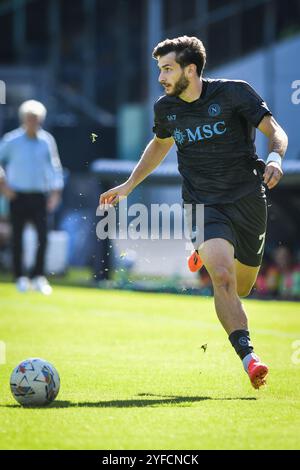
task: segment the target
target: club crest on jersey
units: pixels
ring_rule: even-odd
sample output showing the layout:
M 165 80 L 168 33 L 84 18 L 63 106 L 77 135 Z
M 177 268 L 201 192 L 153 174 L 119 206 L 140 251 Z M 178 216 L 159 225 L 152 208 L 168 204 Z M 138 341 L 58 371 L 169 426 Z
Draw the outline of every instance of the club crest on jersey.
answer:
M 211 104 L 208 109 L 208 114 L 213 117 L 218 116 L 220 114 L 221 110 L 220 105 L 215 103 L 216 104 Z
M 186 135 L 181 130 L 176 128 L 173 133 L 173 137 L 176 143 L 180 145 L 182 145 L 184 142 L 186 138 Z

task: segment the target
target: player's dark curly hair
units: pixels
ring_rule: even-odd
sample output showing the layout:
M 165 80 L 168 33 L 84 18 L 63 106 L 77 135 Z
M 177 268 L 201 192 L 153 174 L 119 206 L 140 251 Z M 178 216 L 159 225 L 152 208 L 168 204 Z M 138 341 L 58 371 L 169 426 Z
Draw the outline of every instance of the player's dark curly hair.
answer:
M 172 39 L 167 39 L 159 43 L 154 49 L 152 54 L 153 58 L 157 59 L 171 52 L 176 52 L 176 61 L 182 68 L 190 64 L 195 64 L 197 68 L 197 73 L 200 78 L 206 62 L 206 51 L 204 46 L 201 40 L 195 37 L 182 36 Z

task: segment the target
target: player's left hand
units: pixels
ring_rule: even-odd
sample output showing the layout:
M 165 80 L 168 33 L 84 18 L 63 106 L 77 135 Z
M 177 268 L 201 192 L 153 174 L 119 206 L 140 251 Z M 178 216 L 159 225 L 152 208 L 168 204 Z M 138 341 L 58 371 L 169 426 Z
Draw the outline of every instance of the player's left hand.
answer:
M 266 166 L 264 174 L 264 182 L 267 186 L 269 190 L 275 187 L 279 182 L 283 175 L 283 172 L 281 166 L 276 162 L 271 162 L 266 165 Z

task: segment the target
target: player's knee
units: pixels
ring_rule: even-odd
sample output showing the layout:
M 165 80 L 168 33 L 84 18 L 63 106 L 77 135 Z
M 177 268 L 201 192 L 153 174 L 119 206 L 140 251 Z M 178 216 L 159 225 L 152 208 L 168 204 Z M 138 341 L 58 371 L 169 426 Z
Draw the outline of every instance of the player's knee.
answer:
M 228 289 L 232 286 L 234 285 L 234 271 L 227 266 L 219 265 L 213 270 L 212 277 L 213 284 L 215 288 L 224 288 Z

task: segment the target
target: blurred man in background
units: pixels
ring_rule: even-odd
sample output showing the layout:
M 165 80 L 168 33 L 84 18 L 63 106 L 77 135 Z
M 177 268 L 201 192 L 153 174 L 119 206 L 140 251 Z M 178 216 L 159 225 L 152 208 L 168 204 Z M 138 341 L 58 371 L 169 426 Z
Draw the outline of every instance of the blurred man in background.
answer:
M 19 109 L 20 127 L 4 135 L 0 147 L 0 164 L 3 168 L 0 173 L 0 191 L 10 202 L 10 215 L 12 227 L 13 249 L 13 268 L 17 289 L 23 293 L 31 287 L 47 295 L 51 294 L 52 290 L 44 274 L 45 255 L 47 243 L 47 212 L 53 212 L 60 202 L 63 185 L 63 172 L 55 140 L 53 136 L 42 128 L 47 112 L 43 104 L 34 100 L 30 100 L 23 103 Z M 31 222 L 35 226 L 38 236 L 38 247 L 34 266 L 29 278 L 24 276 L 22 264 L 22 237 L 24 228 L 27 222 Z
M 267 296 L 272 298 L 276 298 L 292 300 L 298 300 L 300 297 L 300 264 L 297 258 L 297 253 L 292 251 L 289 246 L 281 245 L 276 247 L 271 254 L 271 260 L 264 268 L 258 277 L 257 284 L 258 294 L 261 296 Z

